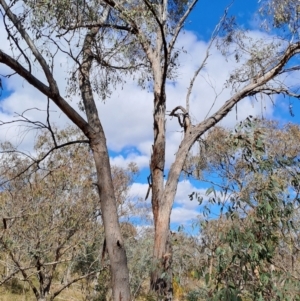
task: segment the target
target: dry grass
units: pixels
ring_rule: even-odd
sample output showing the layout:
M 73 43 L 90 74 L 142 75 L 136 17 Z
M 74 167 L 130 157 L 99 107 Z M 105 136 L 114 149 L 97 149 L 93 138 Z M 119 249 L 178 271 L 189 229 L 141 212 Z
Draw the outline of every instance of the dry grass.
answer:
M 27 290 L 22 293 L 18 294 L 14 294 L 9 291 L 9 290 L 3 288 L 1 289 L 0 290 L 0 301 L 36 301 L 36 299 L 34 295 L 31 291 Z M 60 301 L 84 301 L 85 299 L 83 292 L 81 290 L 79 284 L 78 286 L 74 285 L 73 288 L 67 289 L 63 291 L 60 295 L 55 298 L 55 300 Z
M 27 293 L 21 295 L 15 294 L 13 294 L 9 292 L 0 292 L 0 301 L 34 301 L 36 300 L 35 297 Z

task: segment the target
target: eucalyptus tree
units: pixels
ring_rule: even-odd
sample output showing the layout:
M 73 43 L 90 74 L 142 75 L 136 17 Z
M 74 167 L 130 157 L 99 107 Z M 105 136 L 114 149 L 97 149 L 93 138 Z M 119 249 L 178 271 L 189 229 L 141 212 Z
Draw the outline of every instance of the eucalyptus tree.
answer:
M 249 96 L 281 94 L 298 97 L 296 90 L 285 84 L 282 74 L 298 70 L 297 60 L 291 60 L 300 52 L 300 43 L 297 38 L 290 40 L 277 39 L 272 43 L 263 40 L 255 42 L 226 19 L 228 8 L 213 33 L 205 57 L 191 78 L 190 84 L 187 88 L 186 107 L 176 106 L 168 115 L 178 117 L 179 125 L 185 133 L 176 153 L 174 161 L 169 170 L 165 172 L 166 140 L 166 106 L 168 98 L 166 92 L 167 79 L 174 79 L 178 66 L 177 62 L 179 51 L 175 45 L 189 15 L 197 3 L 197 0 L 185 1 L 172 0 L 154 1 L 145 0 L 127 1 L 111 0 L 93 1 L 10 1 L 0 0 L 5 28 L 14 50 L 11 54 L 0 49 L 0 62 L 7 65 L 55 103 L 66 115 L 85 134 L 92 149 L 97 171 L 98 185 L 108 250 L 111 263 L 113 293 L 114 299 L 130 300 L 126 256 L 117 216 L 116 202 L 111 177 L 111 171 L 105 136 L 95 103 L 96 94 L 103 98 L 122 78 L 125 73 L 137 71 L 138 82 L 143 86 L 149 86 L 153 93 L 153 147 L 150 162 L 149 186 L 152 190 L 152 208 L 155 228 L 153 256 L 154 269 L 151 278 L 151 288 L 167 299 L 172 298 L 172 254 L 169 237 L 170 216 L 177 188 L 177 184 L 190 150 L 203 134 L 226 116 L 240 101 Z M 226 55 L 233 54 L 238 63 L 238 67 L 231 75 L 225 85 L 233 87 L 231 97 L 223 100 L 223 105 L 215 112 L 197 124 L 192 124 L 189 114 L 189 100 L 195 80 L 206 64 L 210 55 L 210 50 L 218 39 L 221 51 Z M 63 98 L 56 82 L 52 68 L 55 54 L 59 51 L 65 53 L 74 61 L 75 67 L 70 77 L 69 88 L 70 93 L 80 92 L 82 108 L 85 112 L 87 121 L 79 115 L 69 103 Z M 33 72 L 37 69 L 41 70 L 47 83 L 41 82 Z M 221 31 L 223 38 L 217 38 Z
M 93 180 L 90 174 L 94 168 L 92 160 L 87 160 L 88 154 L 88 148 L 85 144 L 70 145 L 59 151 L 51 153 L 47 160 L 39 163 L 39 169 L 35 171 L 35 166 L 27 167 L 32 163 L 29 157 L 12 150 L 14 148 L 6 142 L 2 147 L 1 163 L 0 167 L 2 180 L 11 179 L 8 184 L 2 185 L 0 196 L 0 205 L 1 225 L 0 246 L 2 259 L 0 277 L 1 286 L 15 278 L 21 282 L 26 283 L 38 301 L 46 301 L 53 300 L 75 283 L 87 278 L 95 277 L 106 266 L 101 266 L 99 260 L 91 261 L 84 271 L 75 274 L 73 268 L 77 265 L 88 255 L 97 258 L 99 253 L 96 249 L 93 254 L 87 254 L 87 245 L 102 244 L 104 236 L 103 226 L 97 221 L 100 211 L 96 189 L 91 189 Z M 36 139 L 37 157 L 43 157 L 52 146 L 50 135 L 44 133 Z M 76 134 L 73 128 L 59 132 L 57 141 L 60 143 L 69 141 L 70 137 Z
M 109 254 L 112 279 L 113 296 L 114 300 L 130 300 L 129 275 L 126 256 L 117 213 L 117 203 L 115 198 L 105 134 L 96 108 L 90 76 L 94 56 L 92 50 L 94 38 L 99 32 L 101 24 L 105 24 L 109 17 L 110 9 L 107 5 L 103 6 L 96 1 L 91 3 L 63 1 L 58 3 L 27 1 L 22 2 L 23 7 L 18 15 L 13 13 L 14 5 L 20 5 L 20 1 L 7 3 L 6 1 L 1 1 L 1 11 L 6 30 L 9 38 L 20 52 L 21 57 L 12 57 L 8 54 L 1 51 L 1 61 L 19 74 L 42 93 L 54 102 L 66 115 L 86 136 L 93 153 L 97 176 L 97 185 L 100 199 L 102 218 L 105 230 L 106 246 Z M 88 21 L 95 22 L 96 15 L 96 26 L 86 26 L 87 30 L 81 35 L 80 33 L 78 42 L 81 46 L 80 53 L 73 57 L 71 48 L 69 53 L 76 63 L 76 68 L 78 72 L 78 84 L 87 120 L 82 117 L 62 96 L 54 76 L 52 66 L 54 59 L 54 55 L 48 47 L 52 40 L 56 48 L 55 53 L 60 47 L 53 39 L 53 34 L 57 27 L 63 33 L 67 34 L 69 28 L 64 29 L 66 24 L 70 25 L 74 21 Z M 40 69 L 45 77 L 48 85 L 44 84 L 32 71 L 36 67 Z M 54 134 L 52 134 L 54 149 L 64 147 L 58 144 Z M 47 42 L 41 47 L 37 40 L 39 37 Z M 74 41 L 66 39 L 67 45 L 72 46 Z M 29 60 L 33 55 L 34 61 Z M 28 25 L 32 29 L 28 31 Z M 58 34 L 56 30 L 54 37 Z M 50 57 L 50 62 L 46 60 Z
M 239 124 L 233 132 L 220 127 L 215 127 L 201 144 L 201 156 L 190 157 L 189 173 L 209 183 L 213 186 L 206 192 L 210 195 L 209 202 L 203 206 L 203 217 L 208 213 L 211 204 L 215 215 L 219 209 L 219 219 L 202 218 L 201 234 L 203 250 L 210 266 L 203 271 L 207 274 L 208 295 L 206 299 L 210 300 L 209 294 L 214 299 L 222 300 L 227 295 L 230 299 L 249 298 L 253 300 L 272 300 L 276 299 L 285 300 L 298 300 L 299 290 L 299 265 L 297 264 L 299 240 L 299 165 L 300 148 L 298 143 L 300 132 L 299 125 L 291 124 L 279 127 L 278 122 L 249 118 Z M 199 271 L 204 267 L 199 266 Z
M 95 184 L 95 167 L 90 149 L 84 140 L 83 134 L 75 127 L 69 127 L 63 130 L 58 130 L 52 127 L 52 132 L 58 144 L 66 144 L 62 149 L 52 151 L 53 141 L 49 131 L 42 131 L 35 142 L 36 155 L 35 159 L 17 150 L 8 142 L 2 144 L 0 169 L 2 181 L 11 180 L 2 186 L 0 196 L 1 234 L 0 239 L 0 251 L 2 259 L 0 273 L 0 286 L 14 279 L 27 283 L 38 301 L 55 299 L 67 288 L 71 287 L 74 283 L 86 280 L 89 286 L 93 286 L 97 276 L 109 275 L 109 264 L 106 260 L 106 253 L 104 231 L 101 219 L 102 213 L 98 198 L 98 190 Z M 130 211 L 129 189 L 137 170 L 135 164 L 130 164 L 127 169 L 112 166 L 112 175 L 115 194 L 117 198 L 118 217 L 124 219 L 131 215 Z M 120 231 L 132 240 L 135 235 L 133 224 L 122 222 Z M 103 288 L 109 289 L 108 283 L 100 283 Z M 41 159 L 48 153 L 46 161 Z M 38 168 L 35 167 L 39 159 Z
M 183 128 L 184 136 L 177 150 L 175 159 L 168 172 L 166 182 L 164 182 L 165 169 L 166 123 L 166 81 L 174 76 L 172 72 L 176 66 L 178 52 L 174 46 L 188 16 L 198 1 L 185 2 L 169 1 L 144 1 L 136 2 L 131 6 L 131 2 L 105 1 L 119 14 L 121 19 L 129 26 L 131 34 L 137 37 L 135 48 L 145 55 L 144 60 L 151 72 L 150 80 L 153 86 L 154 102 L 153 120 L 154 136 L 150 167 L 149 185 L 152 189 L 152 206 L 155 229 L 154 256 L 154 264 L 158 265 L 153 273 L 151 281 L 152 288 L 168 298 L 168 295 L 171 291 L 171 251 L 169 241 L 169 234 L 170 216 L 176 192 L 178 182 L 190 149 L 199 138 L 229 113 L 232 108 L 240 101 L 248 96 L 282 94 L 298 97 L 295 87 L 287 86 L 282 79 L 281 75 L 298 69 L 297 61 L 290 61 L 299 54 L 300 46 L 298 39 L 292 43 L 287 40 L 283 42 L 281 37 L 269 43 L 262 40 L 254 41 L 242 32 L 227 22 L 226 13 L 214 32 L 208 47 L 211 47 L 221 30 L 227 29 L 226 38 L 218 40 L 218 45 L 225 55 L 233 52 L 237 61 L 242 61 L 239 66 L 231 75 L 226 84 L 233 87 L 232 96 L 228 99 L 224 99 L 224 105 L 216 112 L 197 124 L 192 124 L 189 115 L 189 98 L 196 78 L 207 62 L 209 55 L 209 48 L 206 56 L 195 73 L 187 90 L 186 107 L 178 106 L 173 109 L 169 115 L 177 117 L 179 122 L 179 126 Z M 286 67 L 291 63 L 295 63 L 293 68 Z

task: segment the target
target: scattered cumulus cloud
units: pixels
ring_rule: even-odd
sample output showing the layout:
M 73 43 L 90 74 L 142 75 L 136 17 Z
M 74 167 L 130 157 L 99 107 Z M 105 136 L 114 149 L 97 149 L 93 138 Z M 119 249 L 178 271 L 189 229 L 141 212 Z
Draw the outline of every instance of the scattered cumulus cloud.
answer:
M 193 210 L 181 207 L 174 207 L 171 214 L 171 223 L 174 223 L 184 225 L 191 224 L 191 222 L 195 220 L 199 215 L 199 214 L 200 213 L 195 210 Z
M 129 195 L 133 198 L 140 198 L 145 199 L 146 194 L 149 186 L 147 185 L 149 184 L 139 183 L 135 182 L 135 184 L 134 182 L 130 188 Z M 149 201 L 151 198 L 151 191 L 148 199 Z
M 119 155 L 115 157 L 111 157 L 110 160 L 111 164 L 117 166 L 125 168 L 127 167 L 129 163 L 133 162 L 137 164 L 137 167 L 138 165 L 140 169 L 144 168 L 149 167 L 149 157 L 144 155 L 139 155 L 135 153 L 132 153 L 127 156 L 125 156 L 122 154 Z
M 97 100 L 97 108 L 105 131 L 109 149 L 115 152 L 116 156 L 111 157 L 111 164 L 125 167 L 131 162 L 135 162 L 141 169 L 149 167 L 149 159 L 151 154 L 153 135 L 153 95 L 137 86 L 131 77 L 123 87 L 117 87 L 109 99 L 104 103 Z M 209 112 L 213 113 L 217 111 L 231 95 L 231 89 L 224 89 L 224 84 L 230 73 L 236 66 L 235 62 L 224 58 L 216 48 L 212 48 L 207 64 L 195 83 L 190 102 L 190 112 L 194 123 L 204 120 Z M 186 52 L 179 55 L 180 66 L 177 71 L 177 78 L 172 82 L 168 82 L 166 87 L 167 99 L 167 110 L 170 111 L 178 105 L 186 106 L 186 93 L 191 79 L 196 69 L 205 55 L 207 47 L 207 43 L 198 39 L 196 35 L 187 31 L 180 36 L 176 47 L 180 50 L 183 46 Z M 47 98 L 21 78 L 16 75 L 6 80 L 7 87 L 12 93 L 5 98 L 0 98 L 0 121 L 11 121 L 16 114 L 20 114 L 31 107 L 39 110 L 26 111 L 25 116 L 33 120 L 39 120 L 45 122 L 46 118 Z M 199 215 L 198 202 L 189 200 L 188 196 L 193 190 L 205 194 L 205 190 L 197 189 L 188 181 L 180 181 L 178 187 L 174 209 L 171 216 L 171 221 L 175 223 L 187 223 Z M 182 130 L 179 125 L 177 119 L 166 116 L 167 135 L 166 166 L 168 169 L 173 161 L 183 135 Z M 224 126 L 233 127 L 237 121 L 245 118 L 250 114 L 255 116 L 261 114 L 261 103 L 247 97 L 237 107 L 237 112 L 233 111 L 220 123 Z M 24 149 L 31 150 L 36 136 L 36 132 L 24 132 L 20 139 L 20 123 L 15 126 L 9 125 L 0 131 L 0 141 L 9 140 L 18 144 Z M 66 58 L 63 54 L 59 53 L 56 60 L 58 63 L 55 67 L 56 80 L 63 95 L 65 92 L 67 83 L 65 78 L 70 67 Z M 71 123 L 52 102 L 50 106 L 51 114 L 51 121 L 59 128 Z M 144 198 L 148 188 L 148 184 L 134 183 L 130 189 L 131 196 Z M 265 101 L 263 115 L 269 117 L 273 115 L 273 107 L 271 101 Z M 81 114 L 77 104 L 80 98 L 75 96 L 68 102 Z M 2 51 L 10 52 L 8 41 L 5 39 L 1 46 Z M 10 73 L 7 67 L 0 65 L 0 74 Z M 255 37 L 261 38 L 262 34 L 257 31 L 250 33 Z M 0 24 L 0 36 L 5 36 L 3 24 Z M 38 70 L 34 70 L 36 76 L 43 80 L 43 76 Z M 132 152 L 122 152 L 130 146 L 134 147 Z
M 118 86 L 106 102 L 97 101 L 97 108 L 106 133 L 107 142 L 110 149 L 121 154 L 117 159 L 113 158 L 112 161 L 125 162 L 126 158 L 122 155 L 122 150 L 129 145 L 134 145 L 141 154 L 132 154 L 142 168 L 146 166 L 145 156 L 149 157 L 151 153 L 153 134 L 153 123 L 152 119 L 153 109 L 153 95 L 137 86 L 133 79 L 129 77 L 124 87 Z M 231 95 L 230 89 L 224 90 L 224 84 L 230 73 L 236 66 L 235 62 L 225 59 L 216 48 L 212 48 L 210 57 L 202 73 L 196 80 L 190 101 L 190 111 L 194 123 L 202 121 L 209 112 L 214 113 Z M 167 95 L 167 110 L 170 111 L 178 105 L 186 106 L 186 92 L 194 72 L 206 54 L 207 43 L 198 39 L 194 33 L 186 31 L 185 34 L 180 35 L 177 45 L 178 50 L 184 47 L 185 51 L 180 54 L 179 58 L 180 66 L 177 71 L 177 77 L 174 82 L 168 82 L 166 89 Z M 17 75 L 6 81 L 9 89 L 13 91 L 9 97 L 1 100 L 1 120 L 7 120 L 13 116 L 14 112 L 21 113 L 29 108 L 35 107 L 41 110 L 45 110 L 47 105 L 47 99 Z M 167 124 L 167 157 L 166 164 L 168 169 L 173 160 L 180 142 L 183 136 L 182 130 L 179 125 L 177 119 L 166 116 Z M 56 60 L 58 63 L 55 67 L 56 80 L 63 94 L 65 93 L 67 72 L 71 68 L 63 54 L 59 53 Z M 261 114 L 261 105 L 250 99 L 245 99 L 237 107 L 239 121 L 250 114 L 255 115 Z M 59 110 L 55 105 L 51 104 L 51 121 L 60 126 L 70 122 Z M 225 126 L 232 127 L 236 122 L 236 112 L 231 112 L 221 123 Z M 45 121 L 45 112 L 32 111 L 25 114 L 30 118 Z M 71 105 L 82 114 L 78 109 L 79 98 L 75 96 L 70 101 Z M 272 106 L 271 102 L 266 102 L 265 115 L 272 115 Z M 23 140 L 27 148 L 32 142 L 32 137 L 28 136 L 29 143 Z M 36 76 L 43 78 L 42 73 L 35 69 Z M 4 73 L 4 66 L 0 64 L 0 72 Z M 4 51 L 10 48 L 4 43 Z M 254 32 L 253 35 L 259 37 L 259 32 Z M 68 70 L 63 69 L 67 66 Z
M 206 202 L 208 200 L 208 196 L 206 196 L 206 189 L 201 189 L 194 187 L 192 183 L 188 180 L 183 180 L 178 183 L 177 191 L 173 208 L 171 216 L 171 223 L 181 224 L 186 225 L 190 225 L 200 214 L 200 205 L 196 199 L 190 200 L 189 195 L 193 192 L 197 193 L 203 197 L 203 202 Z M 148 184 L 140 183 L 133 183 L 130 189 L 129 194 L 132 198 L 138 198 L 144 200 L 148 189 Z M 147 203 L 150 204 L 151 192 L 147 200 Z

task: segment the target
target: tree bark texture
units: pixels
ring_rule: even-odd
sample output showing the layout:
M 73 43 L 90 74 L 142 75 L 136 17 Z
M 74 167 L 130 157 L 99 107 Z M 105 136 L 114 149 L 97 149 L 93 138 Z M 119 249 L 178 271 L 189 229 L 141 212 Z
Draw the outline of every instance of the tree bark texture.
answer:
M 83 60 L 79 72 L 80 89 L 85 110 L 89 125 L 93 128 L 95 134 L 90 139 L 90 145 L 92 150 L 96 168 L 102 216 L 105 233 L 107 250 L 109 255 L 112 280 L 113 301 L 128 301 L 132 298 L 130 297 L 129 276 L 129 271 L 127 265 L 127 259 L 118 219 L 117 208 L 111 174 L 111 170 L 105 134 L 100 121 L 96 105 L 93 96 L 90 80 L 90 70 L 93 62 L 92 53 L 92 41 L 100 28 L 96 27 L 91 29 L 85 38 L 83 49 Z
M 154 137 L 153 152 L 151 157 L 150 170 L 152 178 L 152 206 L 155 230 L 153 257 L 153 271 L 151 274 L 151 289 L 157 293 L 159 298 L 166 300 L 172 300 L 173 291 L 172 290 L 172 268 L 171 270 L 172 254 L 171 245 L 169 241 L 169 236 L 170 216 L 164 214 L 161 209 L 163 205 L 164 177 L 165 159 L 165 134 L 166 130 L 165 125 L 166 99 L 165 91 L 158 86 L 155 90 L 154 97 L 154 112 L 153 116 L 154 122 Z M 162 243 L 163 240 L 166 243 Z
M 208 118 L 194 126 L 190 125 L 186 130 L 175 157 L 175 159 L 169 171 L 167 180 L 165 185 L 163 185 L 163 174 L 159 168 L 164 165 L 165 159 L 159 156 L 165 156 L 164 144 L 160 143 L 165 135 L 165 126 L 157 127 L 160 131 L 158 136 L 156 128 L 157 120 L 162 124 L 162 117 L 158 118 L 157 110 L 154 111 L 154 137 L 153 154 L 151 158 L 151 170 L 153 178 L 152 192 L 153 190 L 152 201 L 155 228 L 154 257 L 154 271 L 151 276 L 151 288 L 168 301 L 172 290 L 170 281 L 172 281 L 172 273 L 170 265 L 165 262 L 166 257 L 171 264 L 172 253 L 169 238 L 170 215 L 176 194 L 179 179 L 187 156 L 194 143 L 207 131 L 214 126 L 228 114 L 236 104 L 246 97 L 254 95 L 264 90 L 264 85 L 277 76 L 292 57 L 300 52 L 300 42 L 289 45 L 278 61 L 278 63 L 267 72 L 257 77 L 255 81 L 251 82 L 227 100 L 219 110 Z M 277 93 L 275 89 L 274 94 L 286 92 L 281 90 Z M 161 103 L 166 99 L 161 97 L 160 101 Z M 165 276 L 171 275 L 169 279 Z M 155 93 L 155 100 L 158 98 Z M 155 101 L 155 104 L 159 101 Z

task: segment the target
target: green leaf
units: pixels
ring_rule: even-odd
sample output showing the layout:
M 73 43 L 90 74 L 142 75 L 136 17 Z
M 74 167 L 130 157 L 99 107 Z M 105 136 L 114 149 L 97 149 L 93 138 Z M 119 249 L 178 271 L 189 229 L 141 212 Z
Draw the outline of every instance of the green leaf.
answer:
M 213 191 L 214 195 L 216 195 L 214 187 L 213 186 L 207 189 L 205 195 L 206 193 L 206 196 L 210 195 Z

